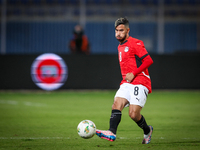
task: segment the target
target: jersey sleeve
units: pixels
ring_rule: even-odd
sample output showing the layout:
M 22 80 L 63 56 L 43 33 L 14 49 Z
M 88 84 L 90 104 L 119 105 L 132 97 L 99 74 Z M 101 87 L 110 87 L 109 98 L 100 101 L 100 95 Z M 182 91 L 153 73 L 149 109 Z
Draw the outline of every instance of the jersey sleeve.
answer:
M 136 51 L 136 55 L 140 58 L 146 57 L 144 56 L 148 54 L 148 53 L 144 45 L 143 41 L 139 40 L 137 40 L 136 43 L 135 47 Z
M 140 73 L 147 68 L 152 64 L 153 64 L 153 61 L 151 57 L 149 56 L 151 55 L 147 55 L 144 59 L 142 64 L 141 64 L 139 68 L 136 69 L 132 72 L 135 76 Z
M 136 58 L 137 69 L 136 69 L 132 72 L 135 76 L 136 75 L 140 73 L 150 66 L 153 62 L 152 58 L 151 58 L 146 49 L 143 42 L 141 40 L 137 40 L 139 41 L 136 41 L 135 50 L 135 56 L 136 54 L 135 58 Z

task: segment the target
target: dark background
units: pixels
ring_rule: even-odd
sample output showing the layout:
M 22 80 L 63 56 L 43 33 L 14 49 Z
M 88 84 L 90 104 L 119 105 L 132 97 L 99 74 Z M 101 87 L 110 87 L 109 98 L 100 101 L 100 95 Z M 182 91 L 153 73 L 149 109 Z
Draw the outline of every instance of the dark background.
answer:
M 118 89 L 121 79 L 119 64 L 117 55 L 94 55 L 90 56 L 78 55 L 60 55 L 64 60 L 68 67 L 68 78 L 64 85 L 59 89 Z M 193 54 L 188 54 L 162 55 L 151 55 L 154 62 L 150 67 L 149 70 L 152 82 L 152 89 L 200 89 L 200 82 L 199 75 L 200 77 L 199 64 L 200 66 L 199 54 Z M 31 75 L 31 66 L 33 62 L 38 55 L 6 55 L 4 56 L 0 56 L 0 89 L 39 89 L 32 80 Z

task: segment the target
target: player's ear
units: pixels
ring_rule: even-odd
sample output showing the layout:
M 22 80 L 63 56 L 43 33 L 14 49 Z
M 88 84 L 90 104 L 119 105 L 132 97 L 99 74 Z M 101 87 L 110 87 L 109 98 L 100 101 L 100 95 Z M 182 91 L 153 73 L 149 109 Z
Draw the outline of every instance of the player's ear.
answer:
M 131 28 L 127 28 L 127 33 L 129 33 L 130 29 Z

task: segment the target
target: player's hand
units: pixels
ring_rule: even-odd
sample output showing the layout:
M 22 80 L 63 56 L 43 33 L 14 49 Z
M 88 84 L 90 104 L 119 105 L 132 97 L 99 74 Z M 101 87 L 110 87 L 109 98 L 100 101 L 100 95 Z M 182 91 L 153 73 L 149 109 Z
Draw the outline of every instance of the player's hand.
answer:
M 132 73 L 127 73 L 125 79 L 127 82 L 131 82 L 134 78 L 134 74 Z

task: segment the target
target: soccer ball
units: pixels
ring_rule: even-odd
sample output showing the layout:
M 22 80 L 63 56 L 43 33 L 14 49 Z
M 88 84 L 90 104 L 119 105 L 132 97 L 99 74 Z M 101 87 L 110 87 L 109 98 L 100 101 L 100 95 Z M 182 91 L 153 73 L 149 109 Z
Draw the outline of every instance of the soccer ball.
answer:
M 86 139 L 90 138 L 94 136 L 96 132 L 96 126 L 92 121 L 88 120 L 84 120 L 80 122 L 77 127 L 77 132 L 80 137 L 81 135 L 81 137 Z

